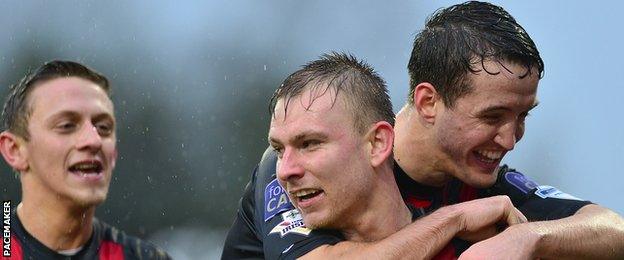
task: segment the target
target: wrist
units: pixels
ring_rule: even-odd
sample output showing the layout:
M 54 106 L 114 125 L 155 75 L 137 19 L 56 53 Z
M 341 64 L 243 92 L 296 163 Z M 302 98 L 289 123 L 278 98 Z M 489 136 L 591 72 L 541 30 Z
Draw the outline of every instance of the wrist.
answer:
M 540 222 L 531 222 L 527 223 L 519 224 L 508 227 L 513 231 L 518 233 L 522 236 L 527 250 L 531 251 L 531 255 L 535 258 L 541 257 L 545 255 L 543 251 L 544 247 L 544 241 L 546 237 L 547 233 L 545 229 L 540 224 Z
M 455 236 L 466 229 L 465 221 L 463 217 L 463 213 L 460 208 L 454 205 L 443 207 L 437 210 L 431 214 L 432 218 L 434 216 L 442 222 L 443 222 L 445 227 L 449 228 L 452 230 L 447 230 Z

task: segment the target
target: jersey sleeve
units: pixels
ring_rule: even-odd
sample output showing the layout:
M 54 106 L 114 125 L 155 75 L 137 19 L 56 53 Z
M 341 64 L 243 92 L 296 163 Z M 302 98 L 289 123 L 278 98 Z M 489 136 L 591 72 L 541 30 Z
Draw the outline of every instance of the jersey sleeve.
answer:
M 265 152 L 248 185 L 243 196 L 234 224 L 228 234 L 224 248 L 222 259 L 253 259 L 257 258 L 272 259 L 295 259 L 302 256 L 316 248 L 322 245 L 332 245 L 344 240 L 338 232 L 308 229 L 303 222 L 302 216 L 290 201 L 285 190 L 279 184 L 276 178 L 276 169 L 277 157 L 273 149 L 269 148 Z
M 257 167 L 253 172 L 250 182 L 246 186 L 244 193 L 239 203 L 239 207 L 234 221 L 227 235 L 223 249 L 221 259 L 264 259 L 262 240 L 259 237 L 258 232 L 254 223 L 254 213 L 255 209 L 254 196 L 254 190 L 256 181 Z
M 523 174 L 515 170 L 503 165 L 498 174 L 498 178 L 495 185 L 487 191 L 494 195 L 506 195 L 510 197 L 514 205 L 531 221 L 537 221 L 561 219 L 575 214 L 578 210 L 584 206 L 592 203 L 589 201 L 583 200 L 563 192 L 554 187 L 546 185 L 540 185 L 530 179 Z

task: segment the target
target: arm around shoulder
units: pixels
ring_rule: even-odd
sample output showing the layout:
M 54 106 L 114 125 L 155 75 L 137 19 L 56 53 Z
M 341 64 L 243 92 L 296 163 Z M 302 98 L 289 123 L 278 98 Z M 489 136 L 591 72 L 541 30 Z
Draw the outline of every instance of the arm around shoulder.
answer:
M 580 209 L 572 216 L 558 220 L 528 223 L 530 228 L 539 238 L 539 242 L 536 249 L 536 256 L 546 258 L 571 258 L 588 259 L 592 258 L 605 259 L 624 259 L 624 219 L 616 213 L 606 208 L 593 204 L 584 206 Z

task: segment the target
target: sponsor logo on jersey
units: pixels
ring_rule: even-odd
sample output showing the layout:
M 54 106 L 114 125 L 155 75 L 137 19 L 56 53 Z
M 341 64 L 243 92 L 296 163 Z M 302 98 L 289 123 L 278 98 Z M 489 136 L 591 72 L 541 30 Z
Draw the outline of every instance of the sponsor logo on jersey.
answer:
M 264 220 L 267 221 L 279 213 L 294 208 L 289 200 L 287 195 L 285 191 L 279 184 L 276 178 L 266 186 L 264 196 L 265 201 L 264 210 Z
M 288 211 L 281 214 L 283 221 L 274 227 L 269 233 L 270 234 L 276 233 L 283 237 L 287 234 L 292 233 L 298 234 L 302 235 L 307 236 L 312 230 L 306 227 L 303 221 L 302 215 L 300 213 L 297 209 L 293 209 Z
M 529 179 L 521 173 L 513 171 L 512 171 L 505 173 L 505 180 L 510 184 L 514 186 L 524 193 L 526 194 L 537 187 L 539 187 L 537 183 Z
M 542 185 L 537 187 L 535 194 L 540 197 L 545 199 L 546 198 L 566 199 L 569 200 L 577 200 L 581 201 L 583 200 L 563 192 L 554 187 L 545 185 Z

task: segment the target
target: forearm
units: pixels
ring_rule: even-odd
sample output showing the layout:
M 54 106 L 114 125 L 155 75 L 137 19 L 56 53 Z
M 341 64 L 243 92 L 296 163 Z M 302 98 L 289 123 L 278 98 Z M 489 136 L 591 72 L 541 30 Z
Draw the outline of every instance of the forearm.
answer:
M 587 205 L 579 210 L 575 215 L 559 220 L 535 222 L 525 224 L 530 228 L 531 232 L 539 237 L 536 245 L 535 256 L 544 259 L 624 259 L 624 221 L 621 216 L 605 208 L 595 205 Z
M 428 259 L 432 258 L 460 231 L 461 227 L 459 212 L 451 208 L 444 208 L 435 212 L 430 215 L 420 219 L 384 239 L 374 242 L 356 242 L 344 241 L 332 246 L 322 246 L 310 252 L 300 259 L 320 259 L 353 258 L 386 259 Z

